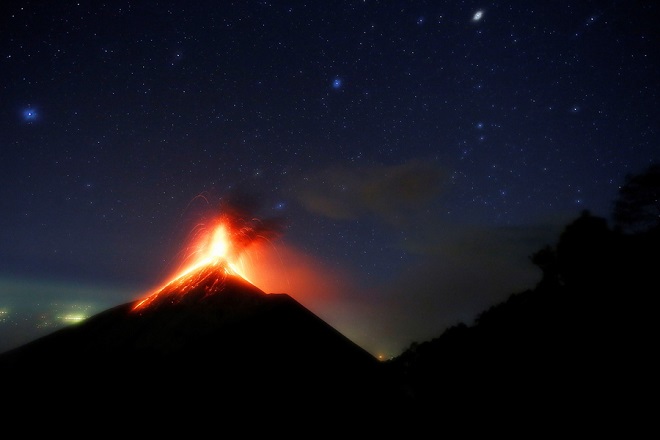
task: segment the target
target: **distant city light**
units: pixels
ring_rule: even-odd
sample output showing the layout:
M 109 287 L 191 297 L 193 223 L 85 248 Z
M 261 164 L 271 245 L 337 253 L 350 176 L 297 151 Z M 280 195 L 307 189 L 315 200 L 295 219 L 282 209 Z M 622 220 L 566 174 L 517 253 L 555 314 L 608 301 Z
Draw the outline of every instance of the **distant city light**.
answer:
M 60 318 L 61 321 L 68 324 L 72 323 L 79 322 L 87 318 L 87 316 L 82 314 L 70 314 L 62 316 Z

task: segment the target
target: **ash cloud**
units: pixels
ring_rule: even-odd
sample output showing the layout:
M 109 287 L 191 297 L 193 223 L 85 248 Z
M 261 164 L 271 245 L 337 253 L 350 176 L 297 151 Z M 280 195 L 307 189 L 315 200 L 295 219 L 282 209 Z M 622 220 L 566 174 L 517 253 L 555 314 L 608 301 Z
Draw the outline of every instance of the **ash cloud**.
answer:
M 228 194 L 221 199 L 219 211 L 220 217 L 230 228 L 234 233 L 232 237 L 235 246 L 239 252 L 250 246 L 253 242 L 261 240 L 271 240 L 279 236 L 283 233 L 285 225 L 285 218 L 276 216 L 265 217 L 261 215 L 264 204 L 264 199 L 255 194 L 237 190 Z
M 285 227 L 285 218 L 280 216 L 264 215 L 265 198 L 257 194 L 241 189 L 235 189 L 222 195 L 217 202 L 211 200 L 212 196 L 208 193 L 197 194 L 187 209 L 187 217 L 193 226 L 189 228 L 191 234 L 198 237 L 203 236 L 212 230 L 221 221 L 227 228 L 227 232 L 231 235 L 232 251 L 236 258 L 255 243 L 270 241 L 282 235 Z M 188 238 L 188 242 L 195 241 Z
M 440 194 L 446 173 L 437 165 L 419 160 L 412 160 L 402 164 L 386 166 L 358 167 L 336 166 L 328 168 L 305 178 L 304 186 L 297 193 L 298 201 L 310 212 L 338 220 L 354 219 L 364 215 L 373 216 L 389 224 L 396 225 L 401 223 L 404 218 L 423 210 Z

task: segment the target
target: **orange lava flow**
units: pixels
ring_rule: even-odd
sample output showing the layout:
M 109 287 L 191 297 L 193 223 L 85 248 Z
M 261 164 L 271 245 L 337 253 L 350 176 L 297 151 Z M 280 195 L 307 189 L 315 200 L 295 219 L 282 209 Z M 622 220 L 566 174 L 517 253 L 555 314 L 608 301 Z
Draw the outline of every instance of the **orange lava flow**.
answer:
M 235 275 L 250 281 L 242 268 L 244 263 L 240 258 L 241 254 L 249 244 L 242 240 L 240 236 L 249 236 L 242 228 L 232 229 L 230 222 L 219 219 L 212 228 L 199 227 L 196 239 L 190 249 L 187 259 L 193 261 L 162 286 L 140 301 L 134 306 L 133 311 L 147 305 L 161 292 L 170 286 L 181 282 L 195 272 L 207 267 L 216 266 L 226 274 Z

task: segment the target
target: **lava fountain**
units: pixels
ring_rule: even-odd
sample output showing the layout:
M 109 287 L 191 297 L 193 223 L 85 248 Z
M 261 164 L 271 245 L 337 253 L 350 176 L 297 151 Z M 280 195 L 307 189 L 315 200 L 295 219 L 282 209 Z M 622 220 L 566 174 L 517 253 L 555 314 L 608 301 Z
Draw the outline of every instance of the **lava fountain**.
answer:
M 245 274 L 245 266 L 249 261 L 243 258 L 245 251 L 260 242 L 269 240 L 276 232 L 273 222 L 266 222 L 253 218 L 247 219 L 230 211 L 208 223 L 200 223 L 193 230 L 191 245 L 187 248 L 185 261 L 189 263 L 164 285 L 156 289 L 133 307 L 134 311 L 165 301 L 170 302 L 180 302 L 193 291 L 197 295 L 209 295 L 222 290 L 228 279 L 236 279 L 253 284 Z

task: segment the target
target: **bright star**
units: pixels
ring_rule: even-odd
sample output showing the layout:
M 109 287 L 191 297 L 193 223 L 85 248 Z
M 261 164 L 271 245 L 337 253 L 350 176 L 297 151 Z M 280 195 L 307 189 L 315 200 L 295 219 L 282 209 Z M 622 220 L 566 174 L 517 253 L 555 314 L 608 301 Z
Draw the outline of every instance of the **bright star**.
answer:
M 36 120 L 38 116 L 38 114 L 36 110 L 31 108 L 28 108 L 23 110 L 22 114 L 24 121 L 28 122 L 32 122 Z
M 339 78 L 335 78 L 332 83 L 332 87 L 335 89 L 340 89 L 342 85 L 342 80 Z

